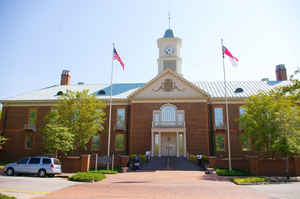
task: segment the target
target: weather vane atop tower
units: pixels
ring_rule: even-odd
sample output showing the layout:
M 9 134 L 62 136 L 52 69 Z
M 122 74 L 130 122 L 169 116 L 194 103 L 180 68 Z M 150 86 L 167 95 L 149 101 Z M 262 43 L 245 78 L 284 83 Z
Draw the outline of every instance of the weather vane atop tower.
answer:
M 168 15 L 169 28 L 170 30 L 170 23 L 171 19 L 170 12 L 169 10 Z

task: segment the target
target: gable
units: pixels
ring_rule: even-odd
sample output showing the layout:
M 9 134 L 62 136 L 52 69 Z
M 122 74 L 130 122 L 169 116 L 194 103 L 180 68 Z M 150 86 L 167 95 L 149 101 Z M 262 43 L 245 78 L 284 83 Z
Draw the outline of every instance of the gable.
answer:
M 134 92 L 130 97 L 134 99 L 192 99 L 207 98 L 208 96 L 205 91 L 200 89 L 177 74 L 171 71 L 167 70 L 167 71 L 159 75 L 155 78 L 149 82 L 143 87 Z

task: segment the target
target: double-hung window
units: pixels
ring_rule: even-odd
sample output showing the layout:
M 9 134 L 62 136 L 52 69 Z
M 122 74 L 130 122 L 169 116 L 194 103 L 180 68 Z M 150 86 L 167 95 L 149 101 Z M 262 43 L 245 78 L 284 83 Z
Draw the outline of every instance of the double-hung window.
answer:
M 224 134 L 217 134 L 215 135 L 216 151 L 224 151 L 225 149 L 225 138 Z
M 126 135 L 122 133 L 118 133 L 117 135 L 116 133 L 115 140 L 115 150 L 118 151 L 125 151 L 126 149 Z
M 26 134 L 25 137 L 25 149 L 32 149 L 33 143 L 33 135 L 31 134 Z
M 30 127 L 35 127 L 36 126 L 37 114 L 37 110 L 35 109 L 30 109 L 29 112 L 29 116 L 28 123 Z
M 125 109 L 117 109 L 117 129 L 124 130 L 126 128 L 125 121 Z
M 245 108 L 240 107 L 239 110 L 239 114 L 240 118 L 244 113 L 245 115 Z M 241 124 L 239 124 L 239 129 L 242 130 Z
M 99 149 L 100 135 L 98 134 L 96 136 L 95 134 L 92 138 L 91 149 L 93 151 L 98 151 Z
M 223 112 L 223 108 L 218 107 L 214 109 L 215 124 L 215 128 L 217 129 L 224 128 Z
M 241 117 L 245 112 L 245 108 L 240 107 L 239 112 Z

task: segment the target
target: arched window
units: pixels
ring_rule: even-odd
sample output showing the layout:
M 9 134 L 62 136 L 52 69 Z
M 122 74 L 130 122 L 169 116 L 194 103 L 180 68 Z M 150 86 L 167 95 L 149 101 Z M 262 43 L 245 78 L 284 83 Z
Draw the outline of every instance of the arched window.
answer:
M 169 104 L 167 105 L 163 105 L 161 108 L 161 120 L 164 121 L 168 122 L 172 121 L 176 121 L 176 106 Z

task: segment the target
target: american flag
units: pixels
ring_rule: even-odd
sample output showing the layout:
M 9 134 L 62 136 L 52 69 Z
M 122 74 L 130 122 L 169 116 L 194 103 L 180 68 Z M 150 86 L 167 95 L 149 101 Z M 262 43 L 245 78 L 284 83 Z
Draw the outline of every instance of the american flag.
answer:
M 117 52 L 115 48 L 113 50 L 113 60 L 118 60 L 120 64 L 121 65 L 123 70 L 124 70 L 124 66 L 125 66 L 122 60 Z

